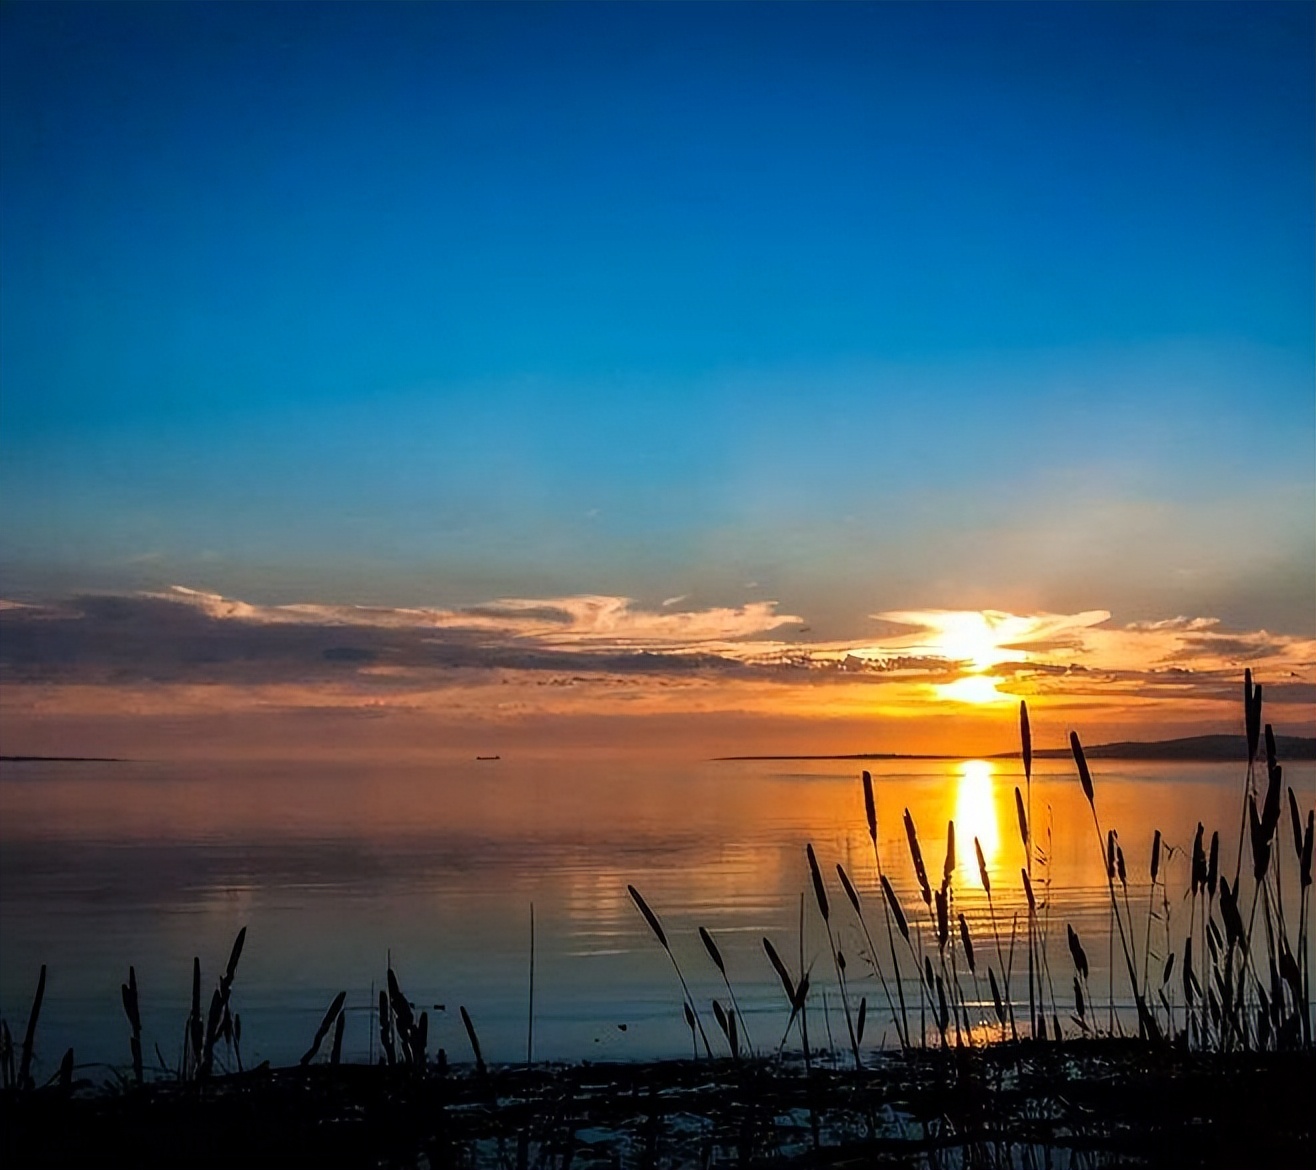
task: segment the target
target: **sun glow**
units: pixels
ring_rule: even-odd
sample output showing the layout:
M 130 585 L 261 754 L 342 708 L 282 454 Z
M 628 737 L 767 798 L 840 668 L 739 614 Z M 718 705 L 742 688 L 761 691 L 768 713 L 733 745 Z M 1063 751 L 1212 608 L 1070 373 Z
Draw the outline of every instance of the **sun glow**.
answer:
M 994 769 L 990 762 L 982 760 L 969 760 L 961 763 L 956 795 L 955 816 L 957 838 L 966 844 L 959 852 L 958 861 L 961 879 L 980 887 L 981 883 L 975 851 L 969 843 L 975 838 L 980 845 L 990 872 L 999 849 L 1000 841 L 995 802 Z
M 970 704 L 985 704 L 1012 700 L 1012 697 L 999 691 L 996 685 L 999 680 L 990 675 L 972 674 L 957 679 L 950 683 L 934 685 L 939 698 L 947 699 Z

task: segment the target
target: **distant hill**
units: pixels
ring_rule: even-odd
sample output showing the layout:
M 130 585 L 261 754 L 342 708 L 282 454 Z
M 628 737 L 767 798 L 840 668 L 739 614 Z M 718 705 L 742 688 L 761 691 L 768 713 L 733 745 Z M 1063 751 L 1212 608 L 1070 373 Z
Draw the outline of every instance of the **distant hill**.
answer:
M 1246 742 L 1242 734 L 1214 734 L 1150 742 L 1128 741 L 1084 747 L 1084 753 L 1088 758 L 1110 759 L 1208 761 L 1246 762 Z M 1316 738 L 1278 735 L 1274 738 L 1279 762 L 1316 760 Z M 1034 758 L 1068 758 L 1071 754 L 1068 748 L 1034 750 Z M 994 758 L 1019 758 L 1020 752 L 1002 753 Z

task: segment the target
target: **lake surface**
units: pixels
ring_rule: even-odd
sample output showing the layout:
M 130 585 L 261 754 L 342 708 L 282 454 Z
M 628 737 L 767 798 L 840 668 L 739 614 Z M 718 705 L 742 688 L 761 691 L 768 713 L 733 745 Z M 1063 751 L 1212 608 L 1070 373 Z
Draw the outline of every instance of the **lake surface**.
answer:
M 127 1063 L 128 1035 L 118 988 L 136 964 L 147 1053 L 178 1061 L 194 956 L 200 957 L 207 1000 L 240 926 L 249 931 L 233 991 L 245 1061 L 295 1062 L 336 992 L 349 996 L 344 1058 L 366 1060 L 375 1049 L 372 1009 L 390 955 L 405 993 L 430 1013 L 430 1043 L 458 1061 L 471 1058 L 457 1006 L 471 1012 L 487 1059 L 504 1063 L 526 1058 L 531 902 L 535 913 L 535 1059 L 637 1059 L 690 1053 L 677 976 L 626 892 L 635 883 L 661 918 L 716 1046 L 711 1001 L 727 994 L 696 933 L 702 924 L 717 938 L 755 1046 L 775 1049 L 787 1022 L 785 998 L 760 942 L 767 935 L 798 976 L 801 956 L 811 970 L 810 1039 L 847 1045 L 825 930 L 811 892 L 804 844 L 815 845 L 830 893 L 832 926 L 847 960 L 852 998 L 868 997 L 867 1044 L 897 1042 L 885 999 L 865 957 L 866 942 L 835 874 L 839 861 L 853 878 L 887 974 L 891 969 L 857 762 L 705 762 L 673 767 L 595 758 L 576 763 L 528 758 L 429 766 L 7 762 L 0 773 L 0 1013 L 20 1038 L 41 963 L 50 970 L 38 1035 L 39 1070 L 48 1075 L 71 1044 L 81 1065 Z M 910 918 L 928 930 L 901 818 L 910 808 L 934 886 L 942 878 L 947 819 L 956 820 L 955 910 L 964 912 L 978 952 L 979 987 L 958 967 L 975 1026 L 992 1015 L 983 966 L 996 948 L 972 845 L 979 838 L 991 873 L 996 924 L 1007 952 L 1012 919 L 1020 909 L 1011 998 L 1026 1005 L 1021 847 L 1013 788 L 1024 782 L 1017 761 L 874 761 L 882 861 Z M 1234 874 L 1243 772 L 1238 765 L 1095 762 L 1101 829 L 1116 828 L 1126 855 L 1139 968 L 1143 961 L 1153 829 L 1178 850 L 1190 849 L 1197 821 L 1222 832 L 1222 873 Z M 1050 939 L 1048 950 L 1062 1022 L 1073 1009 L 1066 923 L 1085 940 L 1098 1019 L 1105 1023 L 1110 905 L 1096 829 L 1069 761 L 1039 761 L 1030 796 L 1036 834 L 1047 860 L 1033 868 Z M 1181 949 L 1188 919 L 1188 860 L 1176 852 L 1162 862 L 1171 904 L 1170 940 Z M 1297 893 L 1296 865 L 1286 809 L 1278 837 L 1286 899 Z M 1285 767 L 1305 812 L 1316 793 L 1316 764 Z M 912 1016 L 920 999 L 908 951 L 900 950 Z M 1152 967 L 1163 960 L 1164 919 L 1152 922 Z M 1129 1007 L 1119 952 L 1115 997 Z

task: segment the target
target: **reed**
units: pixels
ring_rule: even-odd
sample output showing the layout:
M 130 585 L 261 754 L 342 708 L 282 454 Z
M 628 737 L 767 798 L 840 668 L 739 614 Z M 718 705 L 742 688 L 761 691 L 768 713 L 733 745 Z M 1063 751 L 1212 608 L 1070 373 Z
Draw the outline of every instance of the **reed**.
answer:
M 877 975 L 894 1022 L 902 1049 L 908 1050 L 908 1038 L 901 1027 L 903 1012 L 898 1015 L 888 984 L 877 957 L 877 951 L 866 923 L 859 895 L 843 866 L 838 862 L 836 866 L 839 879 L 858 920 L 868 947 L 868 953 L 872 957 L 874 970 Z M 889 925 L 890 911 L 884 901 L 884 907 Z M 862 1028 L 858 1028 L 859 1037 L 862 1042 Z
M 683 974 L 660 921 L 634 885 L 627 885 L 628 893 L 646 921 L 671 962 L 682 988 L 687 1009 L 694 1021 L 708 1057 L 712 1057 L 711 1047 Z
M 134 966 L 130 965 L 128 982 L 121 985 L 121 995 L 125 1013 L 131 1027 L 130 1046 L 134 1082 L 140 1088 L 144 1082 L 141 1043 L 141 1024 L 139 1011 L 138 992 Z
M 909 1027 L 904 994 L 903 977 L 894 940 L 890 900 L 885 894 L 882 903 L 895 984 L 900 1005 L 900 1026 L 903 1047 L 908 1050 L 910 1046 Z M 866 822 L 874 854 L 875 870 L 880 884 L 890 889 L 883 876 L 878 841 L 878 824 L 875 797 L 871 775 L 866 769 L 862 775 Z M 876 951 L 869 945 L 874 958 L 874 965 L 878 965 Z M 908 942 L 907 929 L 904 934 Z
M 465 1006 L 459 1006 L 459 1011 L 472 1051 L 476 1066 L 477 1075 L 483 1077 L 487 1071 L 476 1030 L 471 1018 Z
M 21 1051 L 19 1068 L 16 1080 L 17 1087 L 21 1090 L 33 1089 L 31 1074 L 36 1031 L 44 997 L 47 974 L 47 965 L 41 964 L 37 986 L 29 1013 Z
M 335 997 L 325 1014 L 316 1032 L 310 1047 L 300 1059 L 299 1064 L 304 1067 L 309 1065 L 318 1054 L 325 1038 L 338 1021 L 346 998 L 346 991 L 340 991 Z
M 833 962 L 839 992 L 841 996 L 855 1067 L 859 1069 L 862 1065 L 851 1012 L 843 967 L 836 946 L 830 922 L 830 908 L 825 887 L 812 844 L 808 843 L 806 847 L 806 855 L 817 906 L 825 926 L 829 949 Z
M 744 1014 L 739 1004 L 733 987 L 730 982 L 724 959 L 711 934 L 707 929 L 701 926 L 698 931 L 706 951 L 721 975 L 731 1001 L 733 1017 L 739 1019 L 738 1034 L 742 1034 L 746 1044 L 752 1054 L 753 1046 L 747 1026 L 744 1021 Z

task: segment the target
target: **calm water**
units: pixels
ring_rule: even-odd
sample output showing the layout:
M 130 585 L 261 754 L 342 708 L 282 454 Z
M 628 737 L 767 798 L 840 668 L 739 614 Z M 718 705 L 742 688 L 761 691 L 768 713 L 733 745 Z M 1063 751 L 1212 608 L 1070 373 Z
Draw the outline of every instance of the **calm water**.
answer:
M 627 896 L 627 882 L 636 884 L 662 918 L 716 1043 L 709 1000 L 726 995 L 695 934 L 701 924 L 717 937 L 757 1046 L 776 1046 L 786 1022 L 782 992 L 760 946 L 766 934 L 798 972 L 800 897 L 809 887 L 804 845 L 813 842 L 827 876 L 839 944 L 849 960 L 853 994 L 869 997 L 869 1042 L 895 1042 L 882 991 L 868 972 L 861 933 L 836 879 L 835 862 L 843 863 L 863 894 L 873 937 L 885 940 L 857 764 L 828 762 L 705 763 L 657 769 L 630 762 L 507 760 L 431 767 L 7 763 L 0 775 L 0 1014 L 21 1033 L 41 962 L 50 968 L 37 1045 L 48 1071 L 71 1044 L 81 1064 L 126 1062 L 128 1033 L 118 996 L 130 962 L 138 971 L 146 1049 L 178 1060 L 193 955 L 200 956 L 207 998 L 239 926 L 250 928 L 232 999 L 243 1020 L 244 1059 L 292 1062 L 301 1054 L 334 993 L 348 992 L 347 1057 L 370 1056 L 372 1003 L 390 954 L 408 997 L 431 1011 L 431 1045 L 468 1059 L 458 1004 L 471 1011 L 489 1060 L 525 1058 L 530 904 L 536 915 L 535 1057 L 624 1059 L 690 1053 L 676 976 Z M 971 839 L 978 836 L 988 859 L 1003 947 L 1022 897 L 1014 785 L 1022 781 L 1017 764 L 944 761 L 875 764 L 883 861 L 910 916 L 925 922 L 900 817 L 912 810 L 934 885 L 942 872 L 947 818 L 955 818 L 959 849 L 953 888 L 981 953 L 994 950 Z M 1102 828 L 1116 827 L 1127 857 L 1138 954 L 1143 953 L 1151 831 L 1186 850 L 1199 819 L 1222 832 L 1222 870 L 1233 875 L 1241 778 L 1237 766 L 1108 763 L 1095 767 Z M 1049 876 L 1050 953 L 1062 1018 L 1072 1009 L 1065 923 L 1072 923 L 1085 941 L 1104 1020 L 1109 906 L 1094 826 L 1070 764 L 1043 760 L 1031 791 L 1034 822 L 1049 863 L 1034 870 L 1039 889 Z M 845 1032 L 822 926 L 810 895 L 804 925 L 804 963 L 812 966 L 814 1041 L 827 1038 L 821 996 L 825 991 L 837 1045 Z M 1187 861 L 1173 856 L 1167 865 L 1176 947 L 1187 923 Z M 1285 768 L 1305 810 L 1316 791 L 1316 765 Z M 1280 831 L 1285 891 L 1297 890 L 1287 810 Z M 1027 1002 L 1022 943 L 1014 959 L 1013 998 Z M 1157 921 L 1152 936 L 1153 963 L 1164 953 L 1165 927 Z

